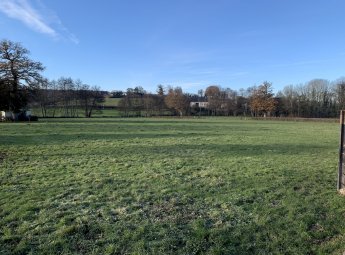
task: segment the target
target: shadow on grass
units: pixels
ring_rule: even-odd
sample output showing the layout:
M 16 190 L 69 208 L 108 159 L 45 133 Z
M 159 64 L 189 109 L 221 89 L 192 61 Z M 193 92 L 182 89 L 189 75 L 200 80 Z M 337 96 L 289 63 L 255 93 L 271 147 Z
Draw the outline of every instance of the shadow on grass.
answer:
M 153 147 L 143 146 L 139 149 L 138 147 L 135 148 L 143 151 L 148 154 L 158 154 L 170 152 L 173 154 L 181 154 L 181 156 L 189 157 L 188 152 L 193 152 L 198 153 L 198 151 L 209 152 L 215 155 L 221 154 L 222 155 L 226 154 L 236 156 L 242 156 L 283 155 L 309 154 L 313 152 L 322 152 L 326 150 L 332 149 L 334 147 L 322 145 L 316 146 L 307 145 L 267 144 L 259 144 L 255 145 L 241 144 L 213 144 L 193 145 L 189 145 L 183 144 L 181 145 L 176 145 L 157 146 Z
M 186 144 L 151 146 L 146 146 L 135 144 L 129 144 L 122 147 L 99 149 L 101 148 L 93 148 L 76 150 L 72 147 L 70 152 L 68 151 L 45 154 L 45 156 L 61 156 L 63 157 L 92 155 L 101 157 L 104 156 L 118 158 L 124 156 L 133 155 L 133 159 L 136 159 L 135 155 L 146 156 L 151 158 L 157 155 L 161 158 L 173 157 L 188 158 L 196 156 L 203 156 L 205 155 L 218 157 L 219 156 L 239 157 L 258 156 L 266 156 L 268 157 L 278 155 L 284 156 L 285 155 L 303 155 L 318 154 L 322 155 L 323 151 L 332 150 L 334 146 L 321 145 L 317 146 L 305 145 L 299 145 L 265 144 L 260 145 L 224 144 L 220 145 L 216 144 L 210 144 L 198 145 Z
M 224 118 L 222 122 L 218 119 L 203 118 L 197 119 L 199 118 L 173 118 L 169 119 L 151 118 L 144 118 L 140 119 L 134 118 L 133 119 L 129 118 L 111 118 L 101 119 L 103 118 L 97 119 L 98 118 L 92 119 L 84 119 L 82 118 L 78 119 L 62 118 L 60 119 L 41 119 L 40 123 L 60 123 L 64 125 L 69 123 L 72 125 L 79 123 L 88 124 L 115 124 L 117 123 L 123 125 L 141 124 L 166 125 L 166 124 L 173 125 L 177 125 L 184 124 L 188 125 L 203 124 L 209 124 L 234 125 L 243 124 L 240 119 L 233 119 L 232 118 L 233 122 L 229 122 L 229 119 Z M 247 120 L 242 120 L 245 121 Z
M 14 136 L 8 135 L 2 139 L 4 144 L 9 145 L 36 145 L 63 144 L 67 142 L 80 141 L 86 141 L 92 143 L 92 142 L 101 140 L 112 141 L 132 139 L 146 139 L 169 138 L 189 138 L 193 136 L 198 137 L 209 137 L 222 135 L 220 133 L 216 133 L 212 134 L 208 133 L 188 132 L 162 133 L 149 133 L 145 132 L 141 133 L 114 133 L 109 134 L 105 134 L 103 133 L 99 134 L 95 133 L 91 134 L 84 133 L 70 134 L 42 134 L 40 135 L 34 134 L 19 136 Z

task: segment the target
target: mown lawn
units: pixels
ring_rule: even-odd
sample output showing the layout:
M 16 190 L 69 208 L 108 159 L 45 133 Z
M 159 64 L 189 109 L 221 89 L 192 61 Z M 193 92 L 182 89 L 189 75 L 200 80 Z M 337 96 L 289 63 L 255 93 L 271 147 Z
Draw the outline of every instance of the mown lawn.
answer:
M 0 123 L 0 254 L 341 254 L 345 249 L 345 198 L 336 193 L 338 138 L 338 123 L 259 121 L 224 118 L 186 119 L 143 119 L 77 119 L 41 120 L 37 123 Z

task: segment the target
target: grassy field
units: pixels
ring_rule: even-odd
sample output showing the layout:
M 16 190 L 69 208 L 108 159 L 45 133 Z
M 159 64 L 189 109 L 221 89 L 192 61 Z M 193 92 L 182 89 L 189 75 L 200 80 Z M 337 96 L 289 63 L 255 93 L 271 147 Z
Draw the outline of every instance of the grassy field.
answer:
M 341 254 L 345 249 L 345 198 L 336 193 L 338 138 L 338 123 L 260 121 L 225 118 L 207 118 L 203 119 L 77 119 L 41 120 L 37 123 L 0 123 L 0 254 Z
M 102 103 L 102 105 L 107 106 L 118 106 L 119 102 L 120 102 L 121 98 L 112 98 L 106 97 L 104 103 Z

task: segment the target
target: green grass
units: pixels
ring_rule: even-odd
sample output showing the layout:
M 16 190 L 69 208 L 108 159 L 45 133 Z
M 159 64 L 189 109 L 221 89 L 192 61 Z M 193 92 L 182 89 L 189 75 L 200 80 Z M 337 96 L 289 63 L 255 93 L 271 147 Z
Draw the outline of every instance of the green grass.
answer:
M 189 119 L 79 119 L 41 120 L 37 123 L 0 123 L 0 254 L 341 254 L 345 249 L 345 198 L 336 193 L 338 138 L 338 125 L 333 123 L 258 121 L 222 118 Z
M 100 109 L 94 109 L 92 112 L 92 117 L 98 117 L 96 118 L 103 117 L 121 117 L 121 114 L 119 110 L 117 109 L 109 109 L 105 108 L 105 109 L 98 110 Z M 55 110 L 55 114 L 53 114 L 53 109 L 49 109 L 47 112 L 47 116 L 49 117 L 53 117 L 53 116 L 57 118 L 64 117 L 64 112 L 61 110 L 63 109 L 57 109 Z M 42 118 L 42 113 L 40 108 L 31 108 L 30 110 L 32 111 L 32 115 L 39 116 L 37 117 Z M 85 111 L 82 109 L 78 109 L 77 115 L 76 117 L 80 118 L 84 118 L 85 116 Z
M 102 103 L 102 105 L 107 106 L 118 106 L 119 102 L 120 102 L 121 98 L 112 98 L 106 97 L 104 103 Z

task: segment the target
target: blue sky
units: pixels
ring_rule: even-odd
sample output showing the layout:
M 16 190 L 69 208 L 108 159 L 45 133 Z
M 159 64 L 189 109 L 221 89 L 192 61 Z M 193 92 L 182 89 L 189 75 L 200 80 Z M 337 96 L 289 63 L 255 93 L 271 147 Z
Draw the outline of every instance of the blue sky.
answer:
M 187 0 L 31 0 L 0 0 L 0 38 L 20 42 L 31 51 L 31 58 L 42 62 L 47 67 L 43 74 L 50 79 L 56 79 L 62 76 L 81 79 L 85 83 L 99 86 L 105 90 L 124 90 L 129 87 L 141 86 L 154 93 L 158 84 L 180 86 L 186 91 L 193 93 L 213 84 L 234 89 L 246 88 L 267 81 L 271 81 L 276 92 L 286 85 L 303 83 L 315 78 L 334 80 L 345 75 L 345 21 L 344 17 L 345 1 L 341 0 Z

